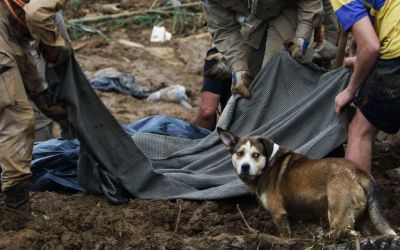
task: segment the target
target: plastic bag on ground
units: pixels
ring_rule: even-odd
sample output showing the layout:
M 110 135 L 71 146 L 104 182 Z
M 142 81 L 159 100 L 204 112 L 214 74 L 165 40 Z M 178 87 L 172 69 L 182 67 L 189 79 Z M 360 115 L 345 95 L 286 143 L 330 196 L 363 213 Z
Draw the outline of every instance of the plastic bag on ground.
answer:
M 186 108 L 193 108 L 188 102 L 188 97 L 186 93 L 186 88 L 181 85 L 177 84 L 179 85 L 173 85 L 159 90 L 150 94 L 147 99 L 151 101 L 160 101 L 175 102 L 180 104 Z

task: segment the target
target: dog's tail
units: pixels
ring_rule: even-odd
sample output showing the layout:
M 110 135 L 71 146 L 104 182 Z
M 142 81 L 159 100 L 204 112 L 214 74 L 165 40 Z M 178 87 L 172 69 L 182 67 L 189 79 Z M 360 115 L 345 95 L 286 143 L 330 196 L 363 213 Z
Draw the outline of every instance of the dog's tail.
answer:
M 372 178 L 372 177 L 364 173 L 360 179 L 359 182 L 366 194 L 368 203 L 368 211 L 370 219 L 372 223 L 380 234 L 389 235 L 397 235 L 393 229 L 392 229 L 387 221 L 384 217 L 382 213 L 382 208 L 379 201 L 380 201 L 379 194 L 376 184 Z

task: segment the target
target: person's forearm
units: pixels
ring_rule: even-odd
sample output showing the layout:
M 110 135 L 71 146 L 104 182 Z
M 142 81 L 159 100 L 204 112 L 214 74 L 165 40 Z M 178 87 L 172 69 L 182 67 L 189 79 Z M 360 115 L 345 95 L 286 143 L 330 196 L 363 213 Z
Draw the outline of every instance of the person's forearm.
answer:
M 372 70 L 374 66 L 379 55 L 379 51 L 378 53 L 373 49 L 366 47 L 362 48 L 359 48 L 357 52 L 356 60 L 354 66 L 354 70 L 350 79 L 349 84 L 346 88 L 353 93 L 355 93 L 365 80 Z
M 296 37 L 306 39 L 309 44 L 315 27 L 322 23 L 322 19 L 323 9 L 322 2 L 318 0 L 303 0 L 298 2 L 298 11 L 297 20 Z
M 247 71 L 248 69 L 246 57 L 246 51 L 240 31 L 241 27 L 240 24 L 235 21 L 235 13 L 231 11 L 227 8 L 223 8 L 215 1 L 210 0 L 204 7 L 206 13 L 207 19 L 207 24 L 209 32 L 213 34 L 213 41 L 219 52 L 221 52 L 224 57 L 227 61 L 229 65 L 230 69 L 234 71 L 243 70 Z
M 350 80 L 347 90 L 354 94 L 361 85 L 365 80 L 372 70 L 374 66 L 379 55 L 380 48 L 380 44 L 379 40 L 371 23 L 368 16 L 366 16 L 353 25 L 352 30 L 352 34 L 356 42 L 357 46 L 356 59 L 353 73 Z
M 215 32 L 217 33 L 214 39 L 214 42 L 218 50 L 222 53 L 224 57 L 227 61 L 232 71 L 248 71 L 248 68 L 246 54 L 246 48 L 245 48 L 241 37 L 239 32 L 236 33 L 232 32 L 228 35 L 223 35 L 219 36 L 219 32 Z

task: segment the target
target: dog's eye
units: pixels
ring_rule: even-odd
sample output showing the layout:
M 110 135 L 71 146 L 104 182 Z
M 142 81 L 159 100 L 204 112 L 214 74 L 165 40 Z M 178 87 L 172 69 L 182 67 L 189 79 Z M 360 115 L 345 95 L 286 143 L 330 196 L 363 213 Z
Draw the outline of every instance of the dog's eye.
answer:
M 239 157 L 243 156 L 245 154 L 241 151 L 240 151 L 236 153 Z
M 258 157 L 259 159 L 260 154 L 258 153 L 253 153 L 253 158 L 257 159 Z

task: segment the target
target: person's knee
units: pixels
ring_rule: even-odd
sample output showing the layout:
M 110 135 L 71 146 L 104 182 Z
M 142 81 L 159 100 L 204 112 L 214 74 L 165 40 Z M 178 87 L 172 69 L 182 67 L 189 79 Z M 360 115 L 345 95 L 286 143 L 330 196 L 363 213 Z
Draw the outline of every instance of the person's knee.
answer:
M 7 128 L 4 132 L 3 136 L 12 137 L 16 138 L 14 140 L 18 140 L 33 142 L 35 130 L 35 116 L 33 111 L 30 106 L 26 107 L 22 105 L 20 106 L 17 105 L 11 108 L 13 109 L 3 118 L 9 121 L 5 122 L 8 124 Z M 26 142 L 26 144 L 32 144 L 27 142 Z
M 349 129 L 349 138 L 356 138 L 370 140 L 372 141 L 378 131 L 365 117 L 360 110 L 357 110 L 355 115 L 350 124 Z
M 26 112 L 28 112 L 26 120 L 24 122 L 26 129 L 27 133 L 32 134 L 34 134 L 35 130 L 35 117 L 34 113 L 32 109 Z
M 211 120 L 215 118 L 216 112 L 217 111 L 216 109 L 212 107 L 207 107 L 207 106 L 205 107 L 200 107 L 199 110 L 199 114 L 202 119 L 207 120 Z
M 14 61 L 8 57 L 3 57 L 4 62 L 6 62 L 9 67 L 7 71 L 3 73 L 3 81 L 0 81 L 0 87 L 1 91 L 0 96 L 1 101 L 0 102 L 0 127 L 2 140 L 1 143 L 13 141 L 14 143 L 20 140 L 17 138 L 28 138 L 30 142 L 34 136 L 35 126 L 35 118 L 33 110 L 27 96 L 23 81 L 20 72 L 17 67 L 14 67 Z M 6 145 L 0 145 L 4 147 Z
M 12 116 L 14 120 L 14 124 L 18 131 L 18 134 L 22 135 L 25 137 L 34 137 L 35 129 L 35 116 L 34 112 L 32 108 L 29 104 L 29 102 L 14 106 L 13 109 L 13 114 Z

